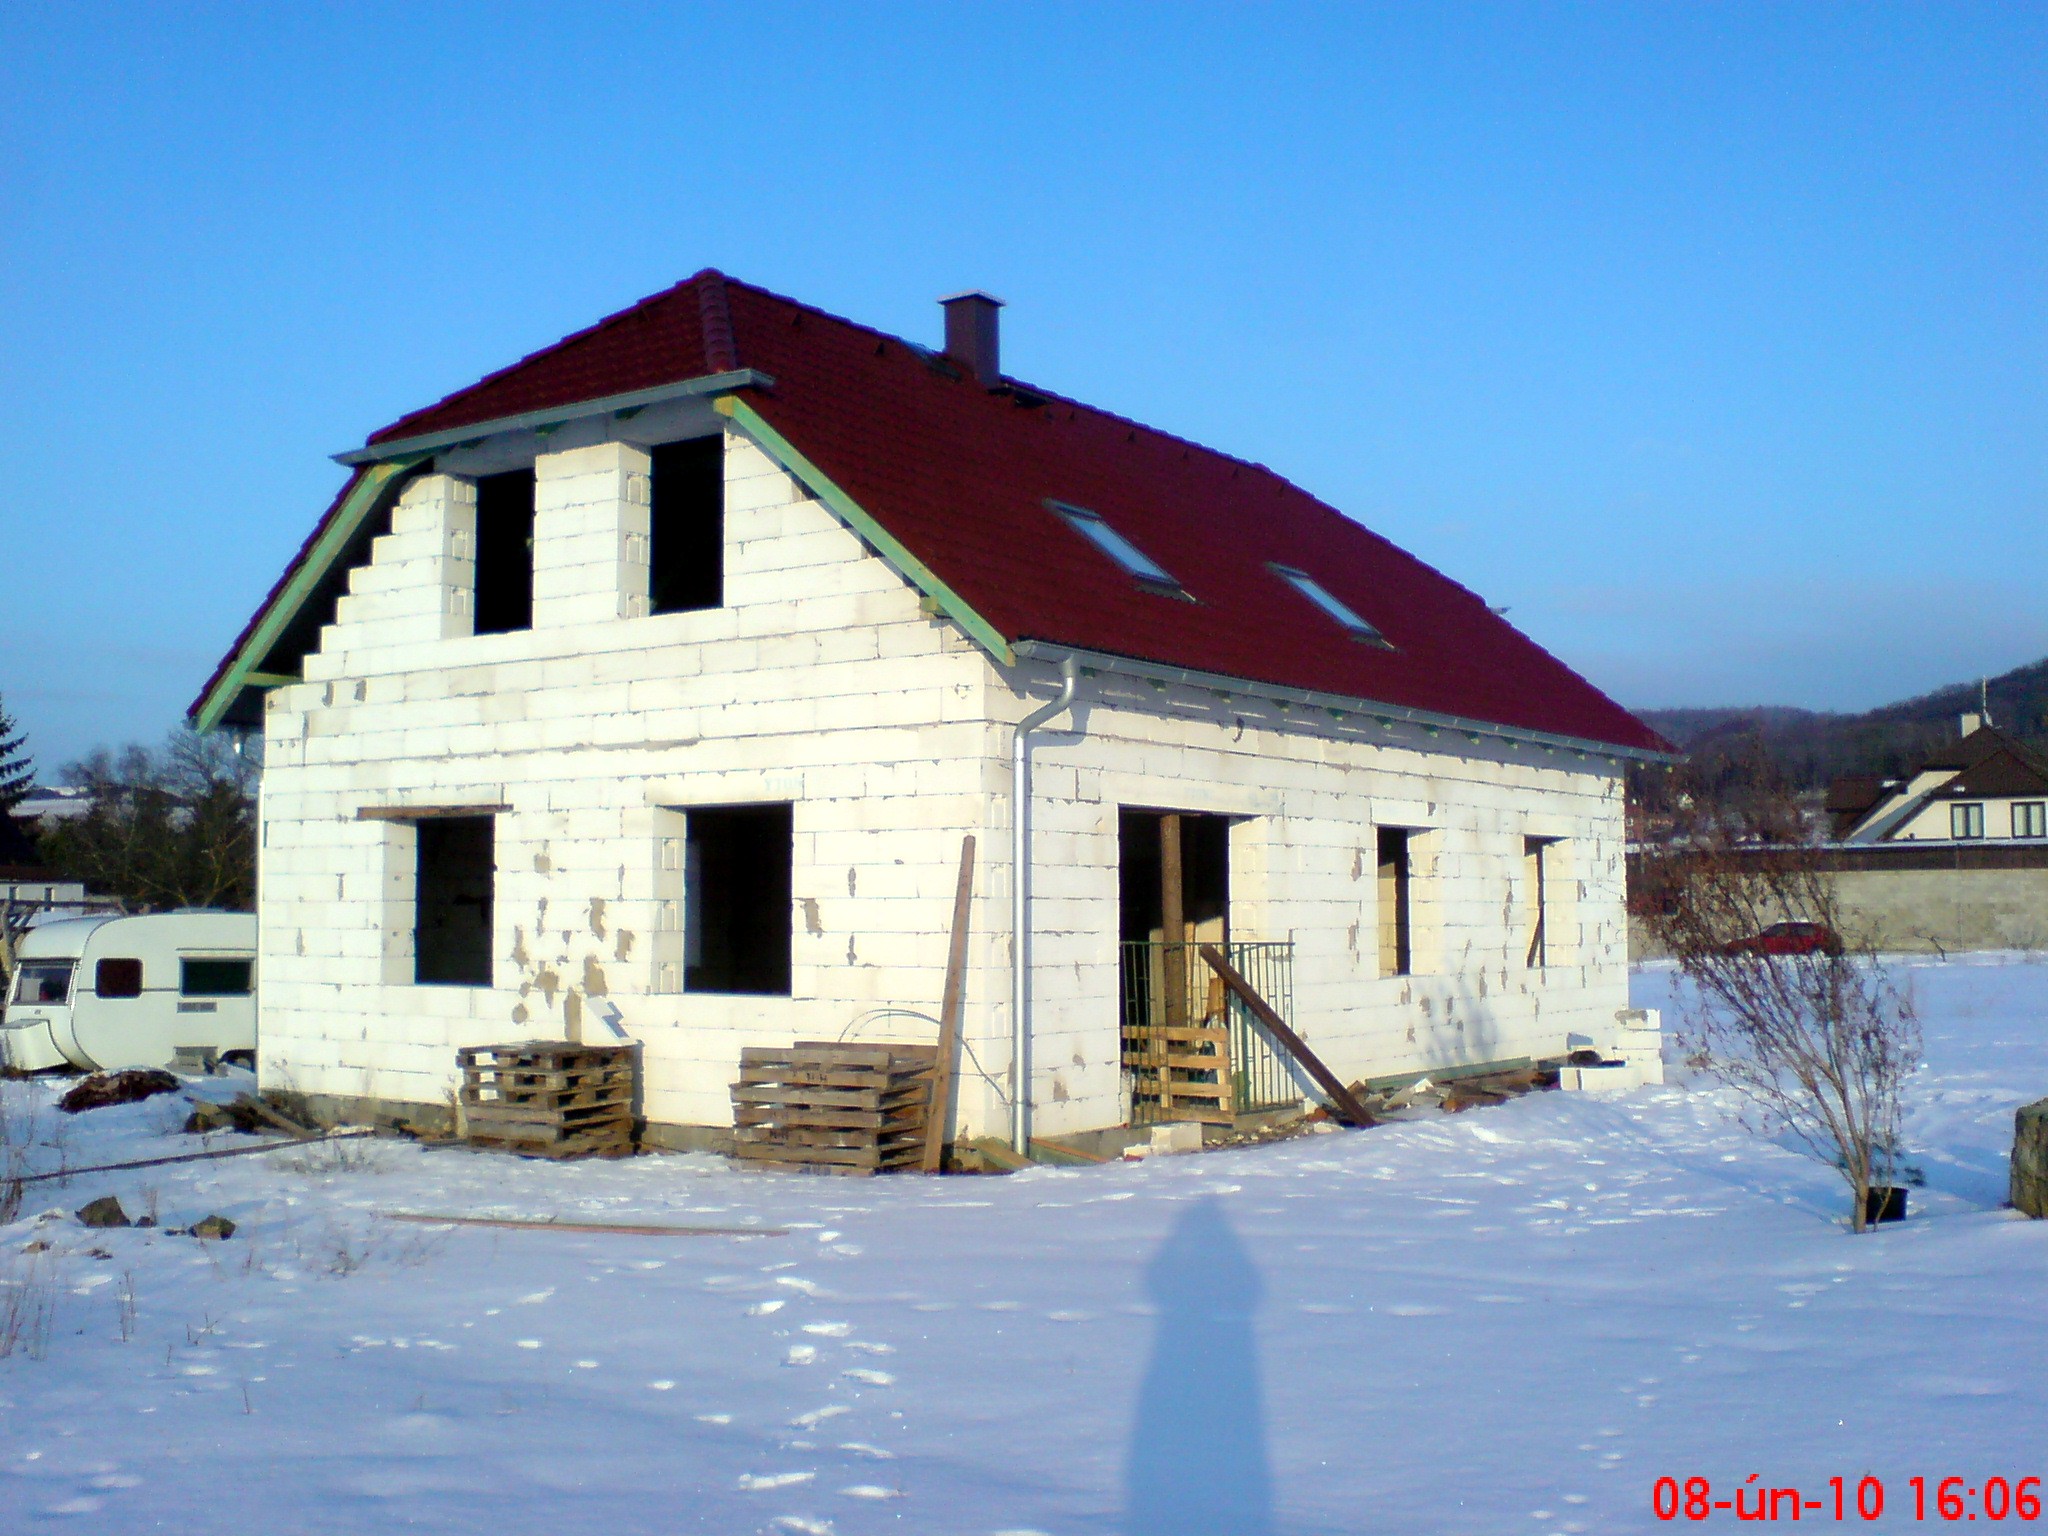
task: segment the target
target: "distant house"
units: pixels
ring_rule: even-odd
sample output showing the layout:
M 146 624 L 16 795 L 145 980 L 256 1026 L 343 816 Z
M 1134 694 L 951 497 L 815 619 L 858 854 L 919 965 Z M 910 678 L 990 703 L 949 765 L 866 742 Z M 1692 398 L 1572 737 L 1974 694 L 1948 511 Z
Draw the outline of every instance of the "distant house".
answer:
M 1973 714 L 1965 714 L 1959 739 L 1931 755 L 1903 779 L 1839 778 L 1830 787 L 1826 804 L 1837 841 L 1848 844 L 2030 842 L 2048 841 L 2048 760 Z
M 64 879 L 45 865 L 24 823 L 14 815 L 0 813 L 0 907 L 8 911 L 10 922 L 22 923 L 39 914 L 75 915 L 86 896 L 82 885 Z
M 1611 1039 L 1627 999 L 1622 778 L 1628 760 L 1666 757 L 1667 743 L 1452 581 L 1269 470 L 1017 381 L 998 368 L 997 301 L 976 293 L 945 300 L 945 349 L 926 348 L 707 271 L 382 429 L 342 456 L 352 476 L 193 705 L 197 724 L 264 731 L 260 867 L 261 1073 L 333 1104 L 441 1106 L 455 1084 L 457 1046 L 539 1037 L 604 1040 L 613 1021 L 640 1043 L 652 1140 L 715 1143 L 742 1047 L 810 1039 L 928 1039 L 939 1008 L 962 839 L 977 837 L 965 977 L 961 1134 L 1078 1134 L 1198 1108 L 1250 1113 L 1300 1102 L 1299 1081 L 1253 1032 L 1234 1026 L 1228 1061 L 1158 1065 L 1159 1019 L 1199 1021 L 1214 999 L 1189 941 L 1222 943 L 1345 1080 L 1547 1056 L 1576 1032 Z

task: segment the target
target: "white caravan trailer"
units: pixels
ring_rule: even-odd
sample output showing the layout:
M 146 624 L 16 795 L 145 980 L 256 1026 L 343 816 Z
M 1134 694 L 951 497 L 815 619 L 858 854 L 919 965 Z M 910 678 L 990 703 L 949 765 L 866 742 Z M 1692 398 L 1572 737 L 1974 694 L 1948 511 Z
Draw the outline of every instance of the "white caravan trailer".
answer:
M 190 910 L 133 916 L 97 916 L 45 923 L 25 934 L 0 1026 L 0 1048 L 7 1066 L 19 1072 L 62 1067 L 97 1070 L 168 1066 L 184 1047 L 253 1062 L 255 1035 L 254 964 L 257 920 L 248 913 Z

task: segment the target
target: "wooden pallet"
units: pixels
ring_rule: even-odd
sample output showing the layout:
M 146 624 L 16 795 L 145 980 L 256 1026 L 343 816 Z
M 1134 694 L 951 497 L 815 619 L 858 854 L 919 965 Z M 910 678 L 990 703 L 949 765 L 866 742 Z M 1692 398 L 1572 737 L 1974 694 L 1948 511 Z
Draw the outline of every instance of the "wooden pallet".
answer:
M 1189 1121 L 1230 1124 L 1235 1118 L 1229 1031 L 1222 982 L 1210 985 L 1204 1017 L 1199 1024 L 1158 1023 L 1126 1026 L 1123 1032 L 1123 1064 L 1132 1075 L 1134 1120 L 1141 1105 L 1149 1108 L 1148 1120 Z
M 629 1047 L 580 1045 L 559 1041 L 533 1041 L 514 1044 L 463 1048 L 457 1052 L 463 1078 L 460 1096 L 466 1139 L 475 1144 L 546 1157 L 627 1156 L 633 1152 L 634 1055 Z
M 790 1048 L 748 1048 L 742 1051 L 739 1079 L 731 1087 L 735 1124 L 735 1154 L 743 1159 L 847 1174 L 866 1174 L 921 1165 L 938 1059 L 936 1046 L 801 1042 Z

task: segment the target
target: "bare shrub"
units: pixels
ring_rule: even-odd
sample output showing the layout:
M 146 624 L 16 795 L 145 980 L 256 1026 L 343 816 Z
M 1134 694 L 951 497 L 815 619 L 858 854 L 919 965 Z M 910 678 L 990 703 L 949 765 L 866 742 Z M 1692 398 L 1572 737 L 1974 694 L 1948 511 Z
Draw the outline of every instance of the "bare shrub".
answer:
M 31 1101 L 20 1098 L 0 1083 L 0 1227 L 14 1222 L 19 1216 L 31 1148 L 35 1139 L 36 1119 Z
M 18 1350 L 37 1362 L 45 1357 L 56 1316 L 58 1301 L 57 1274 L 48 1250 L 39 1244 L 26 1249 L 10 1251 L 0 1263 L 0 1359 L 11 1358 Z
M 1647 862 L 1643 887 L 1634 897 L 1638 916 L 1676 959 L 1693 992 L 1684 1005 L 1683 1040 L 1695 1065 L 1737 1089 L 1756 1111 L 1757 1130 L 1782 1131 L 1841 1173 L 1851 1192 L 1850 1229 L 1864 1230 L 1871 1191 L 1895 1183 L 1899 1172 L 1902 1089 L 1919 1062 L 1921 1038 L 1911 999 L 1892 983 L 1869 945 L 1844 929 L 1837 895 L 1783 783 L 1759 774 L 1733 802 L 1702 793 L 1680 796 L 1687 817 L 1677 841 Z M 1777 945 L 1756 942 L 1772 926 L 1789 922 L 1817 925 L 1813 933 Z

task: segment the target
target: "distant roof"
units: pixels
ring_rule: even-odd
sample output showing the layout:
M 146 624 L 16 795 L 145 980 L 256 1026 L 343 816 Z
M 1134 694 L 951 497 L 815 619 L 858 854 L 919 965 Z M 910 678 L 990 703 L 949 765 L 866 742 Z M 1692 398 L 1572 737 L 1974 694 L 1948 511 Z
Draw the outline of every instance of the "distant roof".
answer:
M 372 433 L 370 445 L 398 444 L 542 411 L 753 369 L 774 382 L 740 383 L 735 395 L 1010 644 L 1031 641 L 1650 753 L 1673 751 L 1664 739 L 1490 610 L 1481 598 L 1271 471 L 1011 379 L 986 389 L 943 355 L 707 270 Z M 1087 510 L 1178 582 L 1179 594 L 1137 581 L 1051 502 Z M 1283 573 L 1302 572 L 1386 640 L 1369 644 Z M 198 712 L 258 628 L 258 613 L 193 708 Z
M 1990 727 L 1981 727 L 1960 744 L 1968 749 L 1969 763 L 1958 775 L 1934 792 L 1943 799 L 2019 796 L 2048 793 L 2048 762 L 2028 747 Z
M 1836 778 L 1829 784 L 1824 809 L 1830 813 L 1847 814 L 1860 814 L 1875 805 L 1886 793 L 1888 781 L 1876 775 L 1849 775 Z

